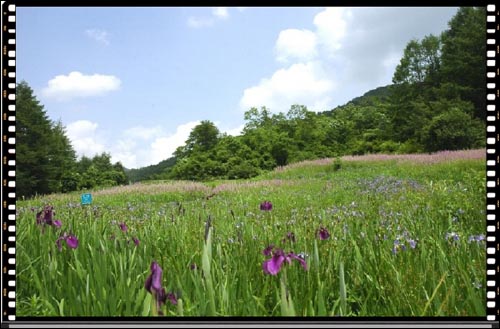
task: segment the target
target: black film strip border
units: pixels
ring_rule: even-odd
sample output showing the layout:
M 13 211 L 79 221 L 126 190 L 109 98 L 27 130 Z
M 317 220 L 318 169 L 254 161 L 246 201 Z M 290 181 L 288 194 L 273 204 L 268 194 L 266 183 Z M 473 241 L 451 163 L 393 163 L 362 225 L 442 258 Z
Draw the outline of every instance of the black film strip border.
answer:
M 496 149 L 499 142 L 499 134 L 496 127 L 499 119 L 499 112 L 496 106 L 499 96 L 498 82 L 499 72 L 499 68 L 496 62 L 499 52 L 499 46 L 496 41 L 499 28 L 499 9 L 493 4 L 487 6 L 487 30 L 486 61 L 487 81 L 486 89 L 487 107 L 486 116 L 487 130 L 486 134 L 487 162 L 486 170 L 487 212 L 487 253 L 486 257 L 487 264 L 486 289 L 487 299 L 486 303 L 487 313 L 487 320 L 492 321 L 497 321 L 499 314 L 498 302 L 499 292 L 499 287 L 497 286 L 496 277 L 499 272 L 499 266 L 496 262 L 496 258 L 499 248 L 499 243 L 496 239 L 496 232 L 499 228 L 499 222 L 496 216 L 496 212 L 500 206 L 500 200 L 496 194 L 495 191 L 499 184 L 499 179 L 496 173 L 499 165 L 500 157 Z
M 2 233 L 1 237 L 2 251 L 2 321 L 8 321 L 15 320 L 15 292 L 16 287 L 15 270 L 15 218 L 16 214 L 15 193 L 15 98 L 16 78 L 15 74 L 16 56 L 16 6 L 8 2 L 2 2 L 2 22 L 1 26 L 2 40 L 2 73 L 2 123 L 1 128 L 2 142 L 2 166 L 1 177 L 2 191 L 1 195 L 2 211 Z

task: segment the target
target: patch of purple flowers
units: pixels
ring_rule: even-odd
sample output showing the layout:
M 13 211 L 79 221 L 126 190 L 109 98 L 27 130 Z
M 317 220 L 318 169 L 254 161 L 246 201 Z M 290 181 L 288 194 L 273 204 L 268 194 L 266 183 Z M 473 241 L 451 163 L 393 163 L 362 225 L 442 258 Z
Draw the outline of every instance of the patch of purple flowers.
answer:
M 59 228 L 62 226 L 62 222 L 60 220 L 56 220 L 54 219 L 55 213 L 52 206 L 48 205 L 46 205 L 41 211 L 36 214 L 36 224 L 39 225 L 46 225 L 53 226 Z M 42 230 L 43 232 L 43 227 Z
M 267 211 L 273 210 L 272 209 L 272 203 L 269 201 L 265 201 L 260 204 L 260 210 Z
M 479 242 L 484 241 L 485 237 L 484 234 L 481 234 L 476 236 L 474 235 L 469 236 L 468 241 L 468 243 L 470 243 L 474 241 Z
M 281 269 L 282 266 L 285 261 L 291 264 L 292 260 L 297 260 L 302 266 L 306 270 L 308 269 L 306 261 L 301 257 L 291 252 L 286 255 L 282 249 L 275 249 L 272 254 L 272 258 L 267 260 L 263 262 L 262 267 L 265 274 L 277 275 Z
M 166 303 L 167 298 L 173 305 L 177 304 L 177 300 L 176 295 L 170 292 L 167 294 L 164 287 L 162 287 L 162 269 L 156 261 L 152 261 L 150 268 L 151 273 L 148 277 L 145 282 L 145 288 L 148 292 L 152 294 L 156 302 L 158 314 L 163 315 L 162 311 L 160 310 L 161 306 Z
M 459 236 L 458 233 L 452 232 L 448 232 L 450 233 L 446 233 L 445 238 L 446 240 L 451 241 L 449 240 L 457 241 L 459 240 Z
M 61 250 L 62 252 L 62 241 L 66 241 L 66 243 L 69 248 L 76 249 L 78 246 L 79 242 L 76 236 L 69 234 L 69 236 L 66 232 L 56 240 L 56 244 L 60 252 Z
M 329 238 L 330 236 L 330 235 L 327 229 L 323 227 L 321 227 L 318 231 L 318 235 L 320 239 L 321 240 L 325 240 Z

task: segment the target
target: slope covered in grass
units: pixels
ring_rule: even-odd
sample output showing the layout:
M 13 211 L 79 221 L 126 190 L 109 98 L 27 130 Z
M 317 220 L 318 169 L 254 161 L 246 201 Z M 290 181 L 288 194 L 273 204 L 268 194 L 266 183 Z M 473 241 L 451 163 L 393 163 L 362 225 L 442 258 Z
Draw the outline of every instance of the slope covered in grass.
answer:
M 162 286 L 176 295 L 178 303 L 174 305 L 167 301 L 162 310 L 166 316 L 232 315 L 237 316 L 274 316 L 294 314 L 300 316 L 485 316 L 485 150 L 434 155 L 331 159 L 296 164 L 275 170 L 252 180 L 202 183 L 182 182 L 162 182 L 155 184 L 138 184 L 93 192 L 94 203 L 88 207 L 79 205 L 79 194 L 59 194 L 18 202 L 17 233 L 17 316 L 40 315 L 146 316 L 152 313 L 151 296 L 144 287 L 152 262 L 156 260 L 163 270 Z M 265 274 L 262 264 L 273 257 L 262 253 L 269 245 L 274 245 L 274 255 L 279 258 L 278 249 L 304 257 L 307 270 L 294 258 L 285 259 L 277 275 Z M 47 203 L 54 207 L 54 219 L 61 220 L 62 226 L 36 224 L 36 215 Z M 63 241 L 60 251 L 55 241 L 65 233 L 78 238 L 78 247 L 74 249 Z M 260 210 L 260 203 L 270 201 L 273 210 Z M 318 232 L 323 227 L 329 234 L 328 239 L 320 239 Z M 211 227 L 209 243 L 205 242 L 208 221 Z

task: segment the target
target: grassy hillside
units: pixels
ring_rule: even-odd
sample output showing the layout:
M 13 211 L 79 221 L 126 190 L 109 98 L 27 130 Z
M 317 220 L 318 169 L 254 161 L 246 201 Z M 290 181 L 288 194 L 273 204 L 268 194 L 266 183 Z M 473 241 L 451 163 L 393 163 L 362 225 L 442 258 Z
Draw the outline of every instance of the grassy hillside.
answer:
M 207 184 L 188 182 L 163 182 L 155 184 L 138 184 L 93 192 L 94 204 L 81 207 L 78 193 L 53 195 L 18 203 L 17 236 L 17 315 L 114 316 L 149 316 L 157 313 L 151 294 L 144 288 L 153 260 L 163 269 L 161 285 L 178 299 L 175 305 L 167 299 L 161 309 L 165 316 L 198 316 L 202 315 L 267 316 L 293 315 L 302 316 L 485 316 L 485 154 L 484 150 L 444 152 L 433 155 L 350 157 L 304 162 L 280 168 L 252 180 L 211 182 Z M 36 224 L 36 215 L 47 203 L 54 207 L 54 220 L 60 220 L 61 226 Z M 274 271 L 276 267 L 268 267 L 272 258 L 283 261 L 277 275 L 265 273 L 263 266 Z M 264 200 L 272 204 L 272 210 L 260 210 Z

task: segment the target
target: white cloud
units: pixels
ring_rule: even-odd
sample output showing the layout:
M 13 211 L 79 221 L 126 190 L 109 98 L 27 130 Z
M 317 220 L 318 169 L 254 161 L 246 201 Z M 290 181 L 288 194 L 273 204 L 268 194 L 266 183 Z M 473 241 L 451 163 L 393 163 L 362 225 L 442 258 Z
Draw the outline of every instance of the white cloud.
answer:
M 105 147 L 96 133 L 97 128 L 99 124 L 86 120 L 80 120 L 68 124 L 66 128 L 68 137 L 71 141 L 72 145 L 76 152 L 78 156 L 83 156 L 92 157 L 105 151 Z
M 286 112 L 292 104 L 302 104 L 307 106 L 312 110 L 326 110 L 325 105 L 326 107 L 330 100 L 329 94 L 335 87 L 335 82 L 328 78 L 320 62 L 299 63 L 295 64 L 286 69 L 281 69 L 275 72 L 271 78 L 262 79 L 258 85 L 244 90 L 240 105 L 243 110 L 247 110 L 251 107 L 258 107 L 265 106 L 274 112 Z
M 288 29 L 280 32 L 275 48 L 278 61 L 286 63 L 291 60 L 295 59 L 303 61 L 313 60 L 316 55 L 316 47 L 317 37 L 312 31 L 306 30 Z
M 221 133 L 225 133 L 232 136 L 236 136 L 241 135 L 245 125 L 243 124 L 233 128 L 228 128 L 222 127 L 221 122 L 219 121 L 215 121 L 214 123 Z
M 109 37 L 109 33 L 104 30 L 96 29 L 87 29 L 85 32 L 86 35 L 92 39 L 106 46 L 110 44 L 110 42 L 108 38 Z
M 446 22 L 456 13 L 456 8 L 366 8 L 328 7 L 315 15 L 311 20 L 312 29 L 294 30 L 293 26 L 280 32 L 274 47 L 276 60 L 284 66 L 270 74 L 256 85 L 246 88 L 240 101 L 240 107 L 245 110 L 253 106 L 257 107 L 265 106 L 274 111 L 286 111 L 295 103 L 306 105 L 311 110 L 326 110 L 345 103 L 351 99 L 379 86 L 390 84 L 395 68 L 399 62 L 405 46 L 413 38 L 421 38 L 431 33 L 437 35 L 447 28 Z
M 144 140 L 149 140 L 162 134 L 162 130 L 160 126 L 153 127 L 149 127 L 151 128 L 140 126 L 135 126 L 137 127 L 130 128 L 125 131 L 124 134 L 125 135 L 131 138 L 136 138 Z
M 315 16 L 313 22 L 317 29 L 316 33 L 320 43 L 326 46 L 328 51 L 334 52 L 342 48 L 342 41 L 346 36 L 348 29 L 347 30 L 348 19 L 352 17 L 352 14 L 350 10 L 346 8 L 334 7 L 336 8 L 327 8 Z
M 99 74 L 89 75 L 85 75 L 79 72 L 74 71 L 66 75 L 59 75 L 48 81 L 48 86 L 42 90 L 42 95 L 48 98 L 52 98 L 61 101 L 67 100 L 78 97 L 100 96 L 108 92 L 117 90 L 120 88 L 121 82 L 117 77 L 110 75 L 103 75 Z
M 172 156 L 177 147 L 184 145 L 190 134 L 193 128 L 201 122 L 199 121 L 192 121 L 178 126 L 175 133 L 169 136 L 156 138 L 154 142 L 151 143 L 150 155 L 148 163 L 151 164 L 155 164 Z
M 224 130 L 222 131 L 232 136 L 237 136 L 241 135 L 245 125 L 243 124 L 235 128 Z
M 212 10 L 212 14 L 216 17 L 220 19 L 227 19 L 229 16 L 228 8 L 226 7 L 216 7 Z

